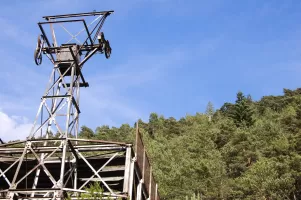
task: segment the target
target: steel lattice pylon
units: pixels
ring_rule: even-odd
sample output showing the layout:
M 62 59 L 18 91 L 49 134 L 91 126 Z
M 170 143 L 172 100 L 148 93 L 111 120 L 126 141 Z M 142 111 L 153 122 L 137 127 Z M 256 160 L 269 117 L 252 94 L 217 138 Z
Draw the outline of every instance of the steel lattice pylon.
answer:
M 46 90 L 42 97 L 34 123 L 29 135 L 25 141 L 5 143 L 0 139 L 0 199 L 50 199 L 78 199 L 82 193 L 87 193 L 87 186 L 95 182 L 99 183 L 102 189 L 102 199 L 115 199 L 160 200 L 158 188 L 152 173 L 152 168 L 148 159 L 137 124 L 135 153 L 131 144 L 98 140 L 90 140 L 78 138 L 80 106 L 79 107 L 80 88 L 90 86 L 85 80 L 82 71 L 83 65 L 94 55 L 98 52 L 109 58 L 111 54 L 111 49 L 109 41 L 105 39 L 104 34 L 101 30 L 105 20 L 114 11 L 106 11 L 102 12 L 96 12 L 48 16 L 42 17 L 47 21 L 38 23 L 41 33 L 34 53 L 35 63 L 39 66 L 42 62 L 42 54 L 46 55 L 54 66 Z M 83 27 L 75 36 L 66 26 L 70 24 L 77 24 L 82 23 Z M 57 26 L 72 38 L 63 43 L 59 43 L 62 33 L 58 32 Z M 90 24 L 86 24 L 86 18 L 94 18 Z M 82 38 L 78 37 L 83 33 L 87 34 Z M 49 25 L 48 29 L 44 26 Z M 77 41 L 71 44 L 73 40 Z
M 16 170 L 11 181 L 5 179 L 9 185 L 7 197 L 11 199 L 20 196 L 21 192 L 18 186 L 28 178 L 30 174 L 35 173 L 33 180 L 33 184 L 31 188 L 30 197 L 56 197 L 61 198 L 67 183 L 66 176 L 66 160 L 74 160 L 74 166 L 69 168 L 69 172 L 74 177 L 73 189 L 78 189 L 76 184 L 77 178 L 75 163 L 81 157 L 89 166 L 93 168 L 78 149 L 74 147 L 78 142 L 79 115 L 80 111 L 79 107 L 80 87 L 88 87 L 81 70 L 84 64 L 97 52 L 104 53 L 108 59 L 112 51 L 111 50 L 108 40 L 105 40 L 103 32 L 100 31 L 105 20 L 113 11 L 107 11 L 103 12 L 97 12 L 73 14 L 49 16 L 42 17 L 47 21 L 38 23 L 40 29 L 42 33 L 39 37 L 36 50 L 34 55 L 36 64 L 40 65 L 42 61 L 42 54 L 45 54 L 54 65 L 47 88 L 43 96 L 32 128 L 30 134 L 25 143 L 24 149 L 19 159 L 14 163 Z M 59 179 L 55 178 L 45 164 L 55 155 L 61 161 Z M 51 182 L 53 191 L 43 191 L 36 189 L 39 184 L 39 179 L 42 172 L 44 172 Z M 70 40 L 63 44 L 59 44 L 57 38 L 54 25 L 58 25 L 72 37 Z M 69 23 L 82 23 L 83 29 L 75 35 L 72 35 L 69 30 L 64 26 Z M 20 172 L 23 165 L 30 160 L 36 160 L 36 165 L 24 175 Z M 52 38 L 52 44 L 46 33 L 44 25 L 50 25 L 50 30 Z M 78 17 L 86 18 L 85 17 L 95 16 L 95 19 L 87 26 L 85 19 L 78 19 Z M 78 37 L 82 32 L 86 32 L 87 36 L 84 42 L 80 43 Z M 104 185 L 111 194 L 115 194 L 106 183 L 102 181 Z M 69 43 L 74 39 L 78 43 Z M 92 30 L 88 27 L 94 26 Z M 98 146 L 99 149 L 105 146 Z M 53 135 L 56 134 L 55 140 Z M 113 158 L 118 154 L 115 153 Z M 27 181 L 26 188 L 28 189 Z M 47 149 L 48 151 L 42 152 Z

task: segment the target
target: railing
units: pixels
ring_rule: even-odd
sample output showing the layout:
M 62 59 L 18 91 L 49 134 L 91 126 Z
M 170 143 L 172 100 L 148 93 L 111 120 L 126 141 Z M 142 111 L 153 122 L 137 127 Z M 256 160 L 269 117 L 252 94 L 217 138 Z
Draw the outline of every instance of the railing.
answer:
M 158 186 L 156 183 L 152 173 L 152 168 L 150 164 L 149 159 L 145 150 L 141 135 L 139 131 L 139 129 L 137 126 L 136 135 L 136 144 L 135 151 L 136 149 L 137 162 L 138 166 L 141 171 L 142 175 L 142 179 L 149 196 L 149 199 L 152 200 L 160 200 L 160 196 L 158 190 Z

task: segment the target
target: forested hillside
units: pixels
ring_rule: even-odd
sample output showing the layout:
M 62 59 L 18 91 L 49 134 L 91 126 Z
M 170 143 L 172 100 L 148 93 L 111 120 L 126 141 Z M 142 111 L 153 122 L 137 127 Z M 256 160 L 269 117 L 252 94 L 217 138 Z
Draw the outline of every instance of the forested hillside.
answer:
M 238 91 L 236 101 L 232 103 L 226 103 L 219 109 L 215 111 L 212 104 L 208 103 L 206 112 L 184 117 L 179 120 L 172 118 L 165 118 L 155 113 L 151 113 L 148 122 L 139 121 L 139 126 L 153 166 L 156 180 L 158 182 L 161 199 L 171 200 L 184 199 L 199 195 L 200 199 L 281 199 L 301 199 L 301 88 L 294 90 L 284 89 L 284 96 L 265 96 L 259 101 L 253 101 L 251 97 Z M 80 133 L 81 137 L 134 142 L 135 127 L 125 124 L 118 128 L 105 126 L 99 127 L 94 131 L 84 126 Z

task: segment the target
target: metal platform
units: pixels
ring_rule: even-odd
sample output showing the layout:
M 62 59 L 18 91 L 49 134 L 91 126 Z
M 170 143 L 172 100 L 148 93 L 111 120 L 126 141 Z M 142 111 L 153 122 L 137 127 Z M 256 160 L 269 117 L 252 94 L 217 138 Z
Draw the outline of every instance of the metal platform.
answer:
M 68 139 L 68 144 L 67 155 L 65 161 L 65 172 L 63 173 L 65 178 L 64 188 L 56 187 L 60 179 L 63 149 L 59 142 L 62 139 L 47 139 L 49 143 L 48 147 L 42 146 L 46 139 L 38 139 L 4 144 L 0 144 L 0 199 L 10 199 L 7 195 L 11 192 L 15 193 L 14 199 L 55 199 L 63 197 L 67 198 L 67 194 L 73 199 L 78 199 L 78 194 L 86 192 L 85 188 L 94 182 L 99 182 L 103 191 L 104 199 L 108 198 L 115 199 L 119 198 L 124 199 L 159 200 L 158 187 L 154 180 L 148 158 L 146 154 L 140 134 L 137 128 L 137 133 L 135 149 L 137 150 L 138 154 L 134 151 L 132 144 L 96 140 L 74 139 Z M 40 169 L 38 182 L 35 178 L 37 169 Z M 41 160 L 38 154 L 46 154 Z M 30 142 L 32 147 L 25 147 Z M 13 182 L 15 186 L 12 190 Z M 23 162 L 19 162 L 22 158 Z M 18 176 L 14 177 L 16 173 Z

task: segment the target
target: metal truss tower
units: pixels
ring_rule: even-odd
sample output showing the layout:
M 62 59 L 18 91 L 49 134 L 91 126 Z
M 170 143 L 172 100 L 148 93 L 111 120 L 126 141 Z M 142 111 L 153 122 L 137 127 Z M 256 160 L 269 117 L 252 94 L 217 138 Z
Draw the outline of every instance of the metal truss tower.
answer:
M 42 17 L 47 21 L 37 23 L 40 29 L 42 34 L 38 37 L 38 41 L 34 56 L 36 64 L 40 65 L 42 61 L 42 54 L 45 54 L 50 60 L 53 65 L 53 68 L 46 91 L 42 97 L 40 105 L 32 128 L 26 141 L 24 149 L 17 163 L 16 171 L 10 184 L 8 195 L 11 200 L 18 194 L 17 189 L 18 185 L 31 174 L 35 173 L 30 197 L 41 196 L 41 192 L 35 190 L 41 181 L 40 176 L 42 171 L 45 173 L 53 185 L 54 190 L 45 192 L 44 197 L 51 196 L 60 198 L 68 180 L 66 177 L 66 159 L 75 160 L 82 155 L 73 147 L 77 142 L 80 109 L 79 106 L 80 88 L 89 86 L 82 73 L 82 66 L 97 52 L 104 53 L 108 59 L 111 52 L 110 44 L 104 37 L 103 32 L 100 32 L 105 20 L 114 11 L 106 11 L 104 12 L 96 12 L 48 16 Z M 57 181 L 45 165 L 45 160 L 49 160 L 54 155 L 59 156 L 61 161 L 59 178 Z M 34 159 L 38 161 L 32 170 L 21 176 L 21 168 L 28 159 L 27 154 L 33 156 L 29 159 Z M 72 38 L 64 43 L 59 43 L 54 25 L 58 25 Z M 82 29 L 76 35 L 72 35 L 66 26 L 71 23 L 74 25 L 82 25 Z M 84 18 L 91 17 L 91 16 L 96 18 L 88 26 Z M 87 34 L 85 40 L 81 43 L 78 38 L 83 33 Z M 75 168 L 73 165 L 72 172 L 75 177 L 74 188 L 76 188 L 76 173 Z M 36 150 L 37 147 L 42 147 L 50 150 L 45 153 L 40 150 Z M 56 141 L 53 141 L 53 134 L 56 134 Z M 51 40 L 47 34 L 47 29 L 51 36 Z M 77 43 L 71 43 L 74 39 Z M 44 26 L 49 25 L 49 27 Z
M 46 21 L 37 23 L 41 31 L 34 54 L 35 63 L 39 66 L 42 62 L 42 55 L 47 56 L 53 65 L 52 72 L 45 92 L 42 98 L 33 126 L 27 139 L 23 141 L 4 143 L 0 139 L 0 199 L 7 199 L 11 200 L 18 199 L 78 199 L 82 193 L 87 193 L 87 187 L 96 181 L 103 190 L 101 199 L 116 199 L 159 200 L 158 187 L 154 180 L 149 160 L 146 154 L 139 130 L 137 125 L 135 153 L 131 144 L 97 140 L 88 140 L 78 138 L 80 108 L 79 104 L 80 96 L 80 88 L 89 86 L 84 77 L 82 71 L 83 65 L 96 53 L 104 54 L 107 59 L 111 54 L 111 48 L 101 29 L 106 19 L 114 11 L 96 12 L 48 16 L 43 17 Z M 74 35 L 72 33 L 79 24 L 83 25 L 81 30 Z M 68 40 L 61 39 L 64 32 L 68 35 Z M 88 18 L 93 18 L 90 24 L 85 23 Z

